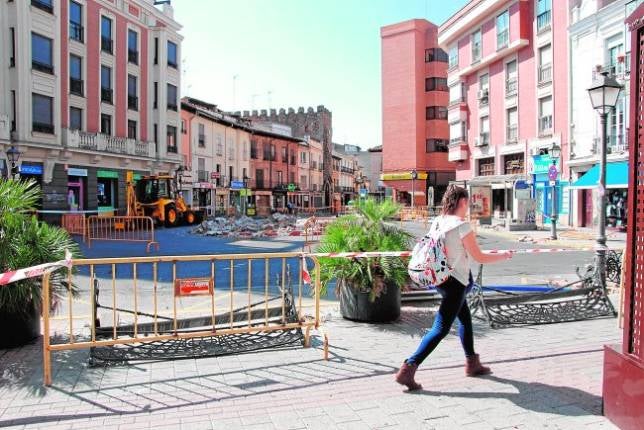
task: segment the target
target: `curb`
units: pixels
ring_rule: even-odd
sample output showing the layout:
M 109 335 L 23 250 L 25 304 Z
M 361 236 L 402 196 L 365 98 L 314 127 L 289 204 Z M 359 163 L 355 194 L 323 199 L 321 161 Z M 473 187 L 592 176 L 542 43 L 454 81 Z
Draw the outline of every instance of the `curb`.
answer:
M 559 239 L 555 240 L 545 239 L 535 239 L 535 242 L 524 242 L 531 244 L 542 244 L 548 246 L 566 248 L 593 248 L 595 245 L 595 241 L 586 239 L 578 240 L 571 240 Z M 519 236 L 512 233 L 490 229 L 477 230 L 477 234 L 487 234 L 516 241 L 518 243 L 524 243 L 519 241 Z M 613 246 L 609 249 L 624 249 L 625 245 L 624 243 L 620 243 L 619 245 Z

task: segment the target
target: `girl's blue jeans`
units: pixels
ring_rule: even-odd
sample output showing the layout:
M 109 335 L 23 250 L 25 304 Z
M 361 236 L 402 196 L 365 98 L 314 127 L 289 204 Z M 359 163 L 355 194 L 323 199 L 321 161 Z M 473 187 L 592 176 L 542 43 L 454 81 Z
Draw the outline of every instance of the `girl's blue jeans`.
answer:
M 423 362 L 449 332 L 454 320 L 458 319 L 459 323 L 458 332 L 466 357 L 475 355 L 473 340 L 473 331 L 471 314 L 466 299 L 466 294 L 472 284 L 471 274 L 470 277 L 470 285 L 466 286 L 461 283 L 453 277 L 448 278 L 448 280 L 441 285 L 437 287 L 437 291 L 443 297 L 432 327 L 421 340 L 420 344 L 414 354 L 406 360 L 407 363 L 419 365 Z

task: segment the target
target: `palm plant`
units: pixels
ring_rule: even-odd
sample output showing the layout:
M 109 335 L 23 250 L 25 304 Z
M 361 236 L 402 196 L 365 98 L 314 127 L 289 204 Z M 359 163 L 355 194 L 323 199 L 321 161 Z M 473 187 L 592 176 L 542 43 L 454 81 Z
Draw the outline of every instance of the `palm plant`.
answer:
M 328 225 L 317 252 L 326 253 L 384 251 L 406 251 L 410 245 L 411 235 L 396 226 L 387 223 L 399 210 L 399 206 L 389 200 L 379 203 L 370 198 L 356 206 L 356 213 L 340 217 Z M 320 278 L 322 289 L 321 293 L 326 294 L 329 284 L 336 280 L 336 290 L 343 284 L 348 287 L 355 288 L 362 292 L 368 292 L 372 302 L 383 293 L 388 285 L 399 288 L 405 284 L 408 278 L 406 261 L 399 257 L 376 257 L 355 259 L 335 258 L 320 258 Z
M 75 257 L 81 256 L 77 245 L 65 230 L 39 221 L 31 213 L 40 197 L 40 189 L 34 181 L 0 180 L 0 273 L 17 268 L 23 268 L 49 262 L 63 260 L 67 250 Z M 0 288 L 0 313 L 27 316 L 40 309 L 42 287 L 41 278 L 32 278 L 10 284 Z M 74 286 L 68 284 L 66 273 L 58 271 L 51 274 L 50 283 L 50 295 L 51 311 L 55 311 L 58 304 L 63 296 L 76 293 Z

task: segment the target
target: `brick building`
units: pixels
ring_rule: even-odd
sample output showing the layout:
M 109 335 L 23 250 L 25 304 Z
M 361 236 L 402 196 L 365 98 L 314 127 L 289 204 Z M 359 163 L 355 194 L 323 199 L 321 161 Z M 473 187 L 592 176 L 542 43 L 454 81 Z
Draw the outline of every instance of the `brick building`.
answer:
M 181 44 L 180 25 L 174 21 L 172 8 L 168 3 L 160 10 L 149 0 L 98 1 L 22 0 L 0 2 L 0 152 L 0 168 L 4 170 L 7 149 L 13 144 L 21 151 L 20 176 L 35 179 L 43 189 L 42 209 L 58 210 L 116 210 L 125 208 L 125 173 L 130 170 L 139 174 L 174 170 L 183 163 L 177 144 L 179 122 L 180 54 Z
M 438 26 L 422 19 L 416 19 L 381 27 L 382 62 L 383 144 L 383 173 L 381 178 L 386 187 L 392 188 L 395 200 L 409 205 L 414 191 L 414 202 L 419 205 L 427 205 L 427 187 L 434 187 L 435 194 L 439 199 L 450 181 L 454 179 L 454 165 L 448 161 L 449 128 L 447 118 L 448 93 L 447 78 L 447 57 L 444 51 L 438 47 Z M 413 169 L 419 174 L 417 180 L 412 180 Z
M 282 109 L 259 110 L 236 112 L 236 113 L 255 122 L 267 122 L 285 125 L 290 127 L 294 137 L 306 140 L 310 138 L 322 144 L 323 156 L 323 178 L 322 191 L 324 198 L 324 206 L 329 206 L 332 199 L 332 152 L 333 148 L 332 137 L 332 113 L 321 104 L 316 109 L 299 107 L 296 112 L 294 108 Z

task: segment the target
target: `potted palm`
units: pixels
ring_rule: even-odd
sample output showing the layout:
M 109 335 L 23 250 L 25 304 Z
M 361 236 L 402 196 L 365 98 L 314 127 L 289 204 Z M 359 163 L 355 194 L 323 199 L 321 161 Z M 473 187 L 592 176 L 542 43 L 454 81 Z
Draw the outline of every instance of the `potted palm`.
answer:
M 378 257 L 374 258 L 347 259 L 343 258 L 320 258 L 320 278 L 323 295 L 329 286 L 335 283 L 336 293 L 339 297 L 341 314 L 344 318 L 356 321 L 373 322 L 387 322 L 396 320 L 400 314 L 400 291 L 402 286 L 406 284 L 408 277 L 406 261 L 399 257 Z M 399 207 L 389 200 L 379 203 L 371 199 L 355 205 L 355 213 L 340 217 L 327 226 L 325 233 L 321 239 L 318 251 L 322 253 L 387 251 L 403 251 L 409 248 L 411 235 L 396 226 L 386 223 L 398 212 Z
M 67 249 L 76 257 L 80 255 L 78 247 L 65 230 L 39 221 L 31 213 L 40 196 L 40 190 L 33 181 L 0 180 L 0 273 L 17 268 L 23 268 L 64 259 Z M 52 273 L 50 281 L 50 301 L 52 309 L 41 310 L 41 278 L 28 279 L 0 287 L 0 327 L 4 328 L 0 336 L 0 348 L 8 348 L 24 345 L 40 335 L 40 316 L 43 311 L 54 311 L 63 296 L 70 292 L 75 293 L 73 286 L 68 285 L 66 274 L 60 271 Z

